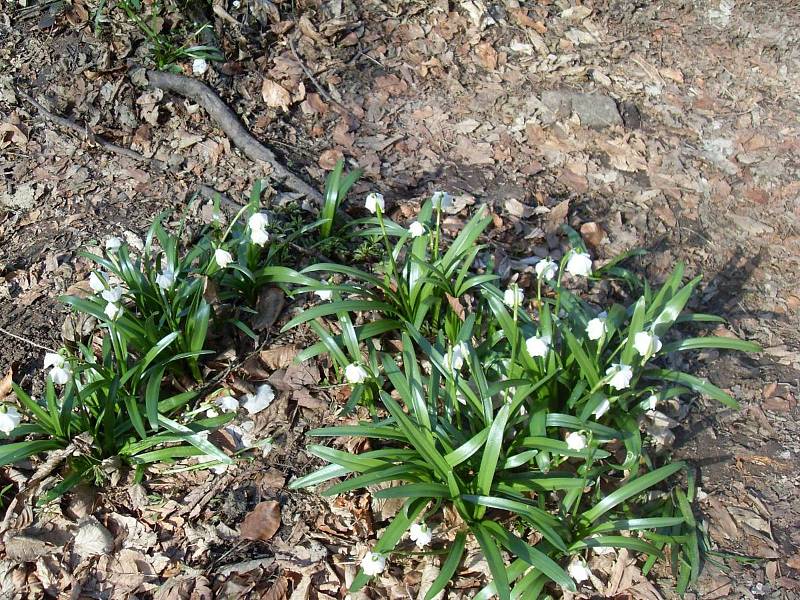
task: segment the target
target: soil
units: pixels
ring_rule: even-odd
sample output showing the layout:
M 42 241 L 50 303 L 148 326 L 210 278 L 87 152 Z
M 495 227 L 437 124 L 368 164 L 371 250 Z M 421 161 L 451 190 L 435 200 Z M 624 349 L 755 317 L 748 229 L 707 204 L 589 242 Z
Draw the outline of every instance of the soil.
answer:
M 476 204 L 489 204 L 496 216 L 492 236 L 507 264 L 552 250 L 551 224 L 565 219 L 585 234 L 600 260 L 639 246 L 651 252 L 638 265 L 656 283 L 680 260 L 690 275 L 704 275 L 695 309 L 722 315 L 729 321 L 718 333 L 757 341 L 765 350 L 755 356 L 699 352 L 684 365 L 730 392 L 743 404 L 738 412 L 704 400 L 682 409 L 674 452 L 699 467 L 703 498 L 699 505 L 714 549 L 757 559 L 708 562 L 694 596 L 701 598 L 800 598 L 800 410 L 796 402 L 800 377 L 800 92 L 800 15 L 794 0 L 692 0 L 668 2 L 544 0 L 540 2 L 328 0 L 236 2 L 201 9 L 225 58 L 199 77 L 217 91 L 250 130 L 293 171 L 318 188 L 339 156 L 365 171 L 350 200 L 354 209 L 367 190 L 382 191 L 398 216 L 411 216 L 416 202 L 438 188 L 454 193 L 462 210 L 449 218 L 455 229 Z M 148 87 L 142 69 L 152 67 L 147 41 L 113 4 L 76 0 L 70 3 L 6 4 L 0 16 L 0 309 L 0 376 L 13 369 L 15 381 L 29 387 L 38 376 L 45 348 L 58 348 L 66 312 L 56 297 L 88 277 L 89 263 L 76 254 L 114 234 L 135 241 L 163 209 L 202 215 L 199 187 L 205 184 L 238 201 L 268 171 L 241 155 L 203 111 L 187 100 Z M 308 470 L 303 431 L 322 422 L 334 395 L 317 394 L 324 372 L 287 373 L 285 366 L 264 372 L 282 393 L 256 425 L 275 442 L 267 457 L 220 475 L 194 472 L 151 479 L 144 494 L 164 501 L 149 505 L 124 487 L 100 501 L 95 515 L 117 534 L 111 514 L 133 515 L 142 528 L 136 540 L 89 570 L 72 572 L 44 554 L 32 561 L 1 559 L 2 589 L 25 583 L 32 594 L 70 589 L 91 597 L 246 597 L 337 597 L 356 570 L 352 559 L 368 540 L 382 509 L 357 496 L 328 501 L 284 489 L 285 480 Z M 170 166 L 165 172 L 113 153 L 41 117 L 18 90 L 107 140 Z M 249 511 L 266 498 L 281 501 L 281 530 L 270 543 L 241 541 L 235 529 Z M 417 581 L 388 573 L 377 588 L 381 597 L 408 597 Z M 176 8 L 163 21 L 165 29 L 191 25 Z M 454 598 L 473 594 L 468 567 Z M 279 187 L 267 192 L 277 204 L 294 197 Z M 669 596 L 669 574 L 655 582 Z M 290 338 L 269 342 L 275 347 L 294 343 Z M 177 63 L 191 76 L 191 59 Z

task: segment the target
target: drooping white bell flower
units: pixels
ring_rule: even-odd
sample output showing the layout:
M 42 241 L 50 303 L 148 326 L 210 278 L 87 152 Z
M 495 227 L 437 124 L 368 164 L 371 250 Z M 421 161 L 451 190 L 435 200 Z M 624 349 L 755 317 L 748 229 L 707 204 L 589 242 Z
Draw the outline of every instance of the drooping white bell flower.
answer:
M 588 322 L 586 329 L 587 337 L 592 341 L 599 340 L 607 331 L 605 319 L 595 317 Z
M 658 352 L 662 347 L 662 343 L 659 338 L 659 337 L 652 333 L 645 331 L 640 331 L 635 334 L 634 339 L 634 347 L 641 356 L 649 356 Z
M 414 541 L 417 547 L 421 549 L 428 545 L 432 539 L 432 530 L 424 523 L 414 523 L 410 526 L 409 533 L 409 538 Z
M 234 260 L 232 254 L 228 251 L 221 248 L 216 248 L 214 255 L 215 261 L 219 267 L 223 269 L 227 267 Z
M 385 210 L 385 200 L 382 194 L 376 192 L 372 192 L 366 195 L 365 202 L 365 207 L 368 211 L 372 213 L 376 213 L 379 207 L 382 214 Z
M 572 432 L 567 435 L 565 439 L 568 449 L 578 451 L 585 449 L 587 446 L 587 441 L 586 437 L 582 434 L 578 432 Z
M 248 226 L 250 230 L 250 234 L 251 242 L 262 247 L 269 239 L 269 234 L 267 230 L 268 223 L 268 219 L 265 214 L 256 212 L 248 220 Z
M 21 415 L 14 406 L 5 405 L 4 410 L 0 409 L 0 432 L 8 435 L 18 426 L 21 421 Z
M 578 250 L 573 250 L 565 268 L 568 273 L 577 276 L 589 276 L 592 272 L 592 261 L 588 254 L 583 253 Z
M 214 404 L 220 408 L 224 412 L 236 412 L 239 408 L 239 403 L 237 399 L 227 393 L 226 395 L 219 397 L 214 400 Z
M 346 366 L 345 371 L 345 378 L 348 383 L 354 384 L 358 384 L 362 383 L 368 379 L 369 374 L 363 366 L 354 363 Z
M 656 409 L 658 404 L 658 398 L 655 394 L 651 394 L 648 398 L 640 403 L 641 408 L 646 411 L 652 411 Z
M 95 293 L 99 293 L 105 290 L 106 287 L 105 278 L 98 275 L 98 273 L 93 271 L 89 277 L 89 286 Z
M 120 286 L 114 286 L 114 287 L 101 291 L 101 297 L 105 300 L 110 303 L 118 303 L 121 299 L 124 294 L 124 289 Z
M 119 250 L 123 243 L 119 237 L 113 236 L 106 239 L 105 247 L 108 252 L 115 252 Z
M 586 563 L 583 559 L 576 556 L 568 566 L 567 570 L 569 575 L 574 579 L 576 583 L 581 583 L 584 581 L 589 580 L 591 576 L 591 572 Z
M 445 210 L 450 208 L 453 204 L 453 200 L 452 196 L 448 193 L 444 191 L 437 191 L 433 193 L 431 198 L 432 202 L 432 206 L 434 209 Z
M 205 74 L 208 70 L 209 66 L 207 61 L 202 58 L 195 58 L 192 63 L 192 71 L 194 75 L 199 76 Z
M 469 349 L 467 345 L 464 341 L 462 341 L 453 346 L 449 353 L 444 354 L 444 364 L 445 368 L 454 372 L 458 372 L 463 368 L 466 357 L 469 355 Z
M 593 412 L 594 417 L 598 419 L 602 417 L 610 408 L 610 401 L 605 397 Z
M 165 266 L 160 274 L 156 277 L 155 281 L 158 286 L 163 290 L 169 290 L 173 285 L 175 281 L 175 272 L 169 266 Z
M 250 415 L 254 415 L 264 410 L 271 404 L 275 396 L 273 388 L 267 384 L 262 384 L 257 389 L 255 394 L 247 394 L 243 406 Z
M 62 355 L 57 353 L 46 353 L 44 360 L 44 368 L 50 368 L 49 376 L 55 385 L 64 385 L 68 382 L 71 375 L 72 374 L 70 365 Z
M 551 340 L 549 336 L 532 336 L 526 340 L 526 348 L 529 355 L 534 358 L 546 356 L 550 345 Z
M 318 290 L 313 293 L 322 300 L 327 301 L 331 300 L 333 291 L 329 290 Z
M 123 311 L 122 306 L 116 303 L 112 302 L 108 302 L 105 307 L 104 312 L 109 319 L 113 321 L 117 319 L 121 315 Z
M 425 234 L 425 226 L 421 223 L 419 221 L 415 221 L 409 225 L 408 229 L 410 234 L 412 238 L 416 238 L 421 236 Z
M 606 375 L 611 377 L 608 383 L 611 387 L 617 390 L 622 390 L 629 387 L 633 376 L 633 372 L 631 366 L 618 363 L 615 363 L 606 370 Z
M 524 295 L 522 289 L 516 284 L 512 284 L 504 293 L 504 302 L 508 307 L 513 309 L 519 307 L 524 300 Z
M 386 561 L 386 557 L 379 553 L 370 551 L 365 555 L 360 564 L 364 574 L 371 577 L 380 574 L 385 569 Z
M 558 272 L 558 264 L 548 257 L 539 261 L 535 266 L 535 271 L 538 278 L 548 281 L 555 279 Z

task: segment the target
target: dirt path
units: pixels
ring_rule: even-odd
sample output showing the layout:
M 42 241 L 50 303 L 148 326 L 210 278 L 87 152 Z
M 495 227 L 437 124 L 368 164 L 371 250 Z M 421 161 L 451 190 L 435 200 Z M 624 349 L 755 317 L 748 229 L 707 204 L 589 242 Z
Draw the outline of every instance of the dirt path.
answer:
M 753 565 L 726 560 L 727 569 L 707 565 L 699 598 L 796 598 L 800 593 L 800 528 L 798 392 L 800 352 L 800 15 L 794 1 L 586 2 L 582 7 L 563 0 L 536 2 L 435 1 L 298 2 L 301 20 L 293 26 L 290 2 L 276 2 L 275 13 L 250 13 L 245 6 L 217 13 L 214 29 L 228 60 L 203 76 L 242 117 L 247 127 L 307 181 L 319 183 L 339 155 L 366 170 L 358 191 L 376 188 L 398 203 L 442 188 L 458 194 L 462 204 L 491 203 L 510 246 L 511 261 L 549 250 L 539 213 L 569 199 L 571 223 L 599 223 L 595 251 L 603 258 L 637 246 L 653 250 L 643 266 L 655 281 L 680 259 L 692 274 L 704 274 L 701 308 L 728 317 L 727 333 L 759 342 L 766 350 L 754 359 L 707 353 L 696 357 L 699 371 L 743 401 L 741 413 L 703 403 L 686 414 L 678 434 L 678 453 L 700 464 L 710 538 L 718 548 L 760 557 Z M 236 198 L 265 172 L 238 153 L 200 109 L 183 99 L 148 88 L 136 67 L 147 60 L 137 29 L 122 23 L 96 36 L 85 16 L 93 7 L 77 2 L 67 13 L 13 12 L 0 21 L 0 163 L 4 179 L 0 199 L 0 327 L 46 346 L 57 346 L 64 313 L 54 298 L 88 274 L 74 251 L 112 234 L 140 235 L 156 211 L 184 205 L 202 182 Z M 152 173 L 131 160 L 108 154 L 41 120 L 14 91 L 17 86 L 118 144 L 173 165 L 169 173 Z M 41 351 L 5 337 L 0 345 L 0 372 L 32 373 L 41 362 Z M 303 535 L 296 530 L 273 550 L 279 560 Z M 302 548 L 316 561 L 319 543 L 313 540 Z M 291 36 L 304 65 L 299 65 L 286 39 Z

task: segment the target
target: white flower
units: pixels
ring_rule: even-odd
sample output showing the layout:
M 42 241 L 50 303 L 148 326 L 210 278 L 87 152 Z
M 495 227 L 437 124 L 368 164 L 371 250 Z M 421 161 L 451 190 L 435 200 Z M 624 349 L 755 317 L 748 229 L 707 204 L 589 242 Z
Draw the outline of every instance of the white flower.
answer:
M 227 394 L 214 400 L 215 405 L 216 405 L 224 412 L 236 412 L 239 407 L 239 401 L 231 395 Z
M 361 561 L 360 565 L 365 575 L 370 576 L 370 577 L 381 573 L 385 569 L 386 559 L 382 554 L 374 552 L 368 552 Z
M 648 356 L 657 353 L 662 348 L 662 344 L 658 336 L 644 331 L 640 331 L 634 335 L 634 347 L 641 356 Z
M 379 207 L 382 213 L 385 209 L 385 201 L 383 195 L 379 193 L 373 192 L 368 194 L 367 195 L 365 201 L 365 208 L 370 212 L 375 214 Z
M 421 549 L 430 543 L 432 539 L 432 533 L 429 527 L 424 523 L 413 523 L 409 530 L 409 538 L 416 543 L 417 547 Z
M 269 384 L 264 384 L 258 387 L 255 394 L 247 394 L 243 407 L 247 410 L 248 414 L 253 415 L 258 413 L 267 408 L 272 402 L 275 396 L 273 388 Z
M 169 290 L 173 285 L 175 281 L 175 272 L 171 268 L 167 266 L 162 271 L 155 279 L 156 284 L 163 290 Z
M 103 277 L 99 276 L 97 272 L 92 272 L 89 277 L 89 286 L 95 293 L 99 293 L 105 290 L 106 285 Z
M 656 409 L 658 402 L 658 398 L 655 394 L 651 394 L 648 398 L 640 403 L 641 408 L 646 411 L 652 411 Z
M 120 301 L 124 293 L 124 289 L 120 286 L 115 286 L 112 288 L 100 292 L 103 299 L 110 303 L 116 303 Z
M 608 384 L 616 390 L 620 390 L 628 388 L 633 376 L 632 368 L 627 365 L 616 363 L 607 369 L 606 375 L 611 377 Z
M 590 340 L 597 340 L 601 338 L 607 331 L 605 320 L 597 317 L 590 320 L 587 325 L 586 330 L 587 335 Z
M 452 348 L 444 357 L 444 368 L 457 372 L 461 370 L 464 364 L 465 359 L 469 353 L 469 349 L 465 342 L 461 341 Z
M 331 300 L 332 296 L 332 291 L 330 290 L 318 290 L 313 293 L 322 300 L 327 301 Z
M 573 450 L 579 451 L 585 449 L 587 446 L 587 441 L 585 436 L 578 432 L 572 432 L 567 435 L 565 439 L 568 449 Z
M 110 320 L 114 320 L 122 314 L 123 310 L 121 306 L 113 302 L 108 302 L 105 308 L 104 312 Z
M 356 364 L 348 364 L 345 369 L 345 378 L 349 384 L 358 384 L 362 383 L 368 379 L 369 374 L 363 366 Z
M 60 385 L 64 385 L 68 382 L 71 375 L 71 368 L 69 364 L 62 355 L 55 353 L 46 353 L 44 360 L 44 368 L 50 368 L 49 375 L 54 384 Z
M 535 270 L 537 277 L 548 281 L 555 279 L 558 271 L 558 264 L 548 257 L 539 261 L 535 266 Z
M 610 408 L 610 401 L 605 397 L 593 412 L 592 414 L 598 419 L 602 417 Z
M 578 584 L 591 578 L 591 572 L 584 560 L 576 556 L 568 566 L 567 570 L 570 575 Z
M 522 290 L 517 284 L 511 284 L 513 285 L 504 291 L 504 303 L 509 307 L 513 309 L 519 307 L 522 303 L 524 299 L 524 295 Z
M 217 457 L 209 455 L 202 455 L 196 457 L 198 463 L 203 464 L 211 462 L 215 462 L 219 460 Z M 229 465 L 222 463 L 209 467 L 209 469 L 216 474 L 223 474 L 227 469 Z
M 262 213 L 255 213 L 248 219 L 248 226 L 251 231 L 251 235 L 250 235 L 252 243 L 262 246 L 269 240 L 269 235 L 266 229 L 268 224 L 268 217 Z
M 14 406 L 6 406 L 4 412 L 0 410 L 0 431 L 7 435 L 9 435 L 19 424 L 21 420 L 21 415 Z
M 107 239 L 105 243 L 105 247 L 108 252 L 114 252 L 118 250 L 122 245 L 122 240 L 118 237 L 112 236 Z
M 233 257 L 231 253 L 221 248 L 215 249 L 214 257 L 215 261 L 220 268 L 225 268 L 233 261 Z
M 450 208 L 453 204 L 452 196 L 446 192 L 442 191 L 437 191 L 432 194 L 431 200 L 433 208 L 443 210 Z
M 416 238 L 421 236 L 425 234 L 425 228 L 423 224 L 418 221 L 414 221 L 408 228 L 410 234 L 412 238 Z
M 192 67 L 192 71 L 194 75 L 202 75 L 207 72 L 209 66 L 206 60 L 202 58 L 197 58 L 193 60 Z
M 526 340 L 526 347 L 528 352 L 531 357 L 543 357 L 547 354 L 551 341 L 549 336 L 532 336 Z
M 569 259 L 566 266 L 566 271 L 572 275 L 581 276 L 589 276 L 592 272 L 592 261 L 588 254 L 583 253 L 577 250 L 574 250 Z

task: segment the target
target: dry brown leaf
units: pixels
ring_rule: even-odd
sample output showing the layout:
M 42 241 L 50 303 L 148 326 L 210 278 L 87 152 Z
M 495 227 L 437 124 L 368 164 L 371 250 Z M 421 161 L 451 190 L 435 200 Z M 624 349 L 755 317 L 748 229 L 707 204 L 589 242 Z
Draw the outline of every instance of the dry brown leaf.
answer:
M 461 321 L 465 320 L 465 309 L 458 298 L 452 296 L 446 293 L 446 298 L 450 306 Z
M 498 56 L 497 52 L 489 42 L 482 42 L 476 46 L 475 51 L 478 58 L 478 62 L 485 68 L 488 70 L 495 70 L 498 62 Z
M 12 388 L 13 369 L 10 367 L 7 373 L 0 382 L 0 401 L 2 401 L 10 392 Z
M 276 108 L 281 108 L 285 111 L 288 111 L 291 101 L 291 95 L 289 91 L 276 82 L 269 79 L 264 79 L 262 86 L 262 97 L 264 101 L 269 107 Z
M 288 589 L 288 579 L 281 575 L 273 584 L 268 591 L 267 591 L 260 596 L 261 600 L 286 600 Z
M 28 142 L 28 136 L 16 125 L 9 123 L 0 123 L 0 147 L 3 147 L 9 143 L 13 143 L 20 147 L 24 148 Z
M 285 295 L 281 289 L 273 286 L 267 286 L 260 291 L 256 306 L 257 315 L 253 323 L 253 327 L 255 331 L 259 331 L 268 329 L 273 325 L 280 315 L 284 307 L 285 301 Z
M 547 215 L 545 221 L 545 230 L 547 234 L 555 234 L 566 221 L 569 210 L 569 199 L 568 199 L 561 202 L 551 209 L 551 210 Z
M 298 352 L 297 346 L 277 346 L 260 352 L 260 359 L 270 369 L 275 370 L 288 367 L 291 364 Z
M 332 148 L 322 152 L 319 158 L 318 163 L 320 167 L 326 170 L 332 170 L 335 168 L 338 161 L 343 159 L 343 152 L 337 148 Z
M 245 518 L 240 527 L 240 534 L 243 539 L 259 541 L 267 541 L 271 539 L 279 529 L 281 524 L 281 515 L 279 502 L 273 501 L 265 501 L 259 503 Z
M 594 222 L 588 222 L 581 225 L 580 232 L 582 236 L 592 248 L 598 248 L 605 238 L 605 232 L 601 226 Z

